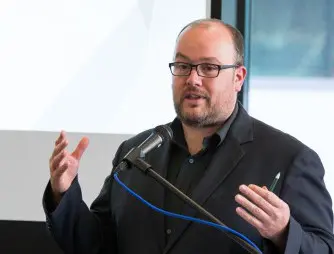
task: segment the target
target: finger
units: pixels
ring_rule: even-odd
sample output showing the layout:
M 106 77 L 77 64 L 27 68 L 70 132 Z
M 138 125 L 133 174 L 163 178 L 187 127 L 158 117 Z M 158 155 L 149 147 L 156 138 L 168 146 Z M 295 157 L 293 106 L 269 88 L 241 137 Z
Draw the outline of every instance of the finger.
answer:
M 62 150 L 61 152 L 52 159 L 50 163 L 50 167 L 51 171 L 55 170 L 61 166 L 62 159 L 63 160 L 66 156 L 67 154 L 65 150 Z
M 55 142 L 56 147 L 66 136 L 65 133 L 66 135 L 65 131 L 61 130 L 63 131 L 61 131 L 59 136 Z
M 269 189 L 265 186 L 262 186 L 263 189 L 267 190 Z
M 235 198 L 236 202 L 242 206 L 242 207 L 247 209 L 250 213 L 264 224 L 269 220 L 270 220 L 270 216 L 264 211 L 256 205 L 255 204 L 251 202 L 243 196 L 239 194 L 237 194 Z
M 56 156 L 67 147 L 68 143 L 68 140 L 66 139 L 64 139 L 60 142 L 62 143 L 60 143 L 55 147 L 51 156 L 51 160 Z
M 249 188 L 255 192 L 269 203 L 273 206 L 277 208 L 281 207 L 282 205 L 282 200 L 272 192 L 264 189 L 256 185 L 251 184 L 249 187 Z
M 68 169 L 69 165 L 68 161 L 64 161 L 60 167 L 55 170 L 54 169 L 53 175 L 54 177 L 58 177 L 60 176 Z
M 250 188 L 245 185 L 241 185 L 239 189 L 242 194 L 249 200 L 260 208 L 266 213 L 270 216 L 274 213 L 274 207 L 266 200 L 265 199 Z
M 237 207 L 236 210 L 237 214 L 250 224 L 259 230 L 263 227 L 263 225 L 258 219 L 251 215 L 244 209 L 240 207 Z
M 76 148 L 72 154 L 72 156 L 78 160 L 80 160 L 82 155 L 88 146 L 89 142 L 89 139 L 87 137 L 83 137 L 85 138 L 82 138 Z

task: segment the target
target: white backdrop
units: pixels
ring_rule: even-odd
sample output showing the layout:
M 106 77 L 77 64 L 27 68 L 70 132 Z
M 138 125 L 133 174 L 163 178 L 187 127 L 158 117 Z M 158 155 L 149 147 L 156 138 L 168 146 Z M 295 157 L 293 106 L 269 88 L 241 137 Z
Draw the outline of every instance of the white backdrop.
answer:
M 57 131 L 61 129 L 76 132 L 121 133 L 136 133 L 142 130 L 171 120 L 174 116 L 171 94 L 171 75 L 167 65 L 172 59 L 176 36 L 182 27 L 191 20 L 206 17 L 207 9 L 206 0 L 129 0 L 125 1 L 117 0 L 90 1 L 66 0 L 55 1 L 33 0 L 1 0 L 0 5 L 0 113 L 1 117 L 0 130 L 32 130 Z

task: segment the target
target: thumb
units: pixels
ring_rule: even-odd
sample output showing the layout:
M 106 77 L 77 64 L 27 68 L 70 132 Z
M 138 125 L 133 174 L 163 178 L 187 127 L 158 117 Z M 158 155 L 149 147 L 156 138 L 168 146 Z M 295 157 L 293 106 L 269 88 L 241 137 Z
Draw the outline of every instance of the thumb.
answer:
M 72 156 L 78 160 L 80 160 L 82 155 L 88 146 L 89 142 L 89 139 L 87 137 L 83 137 L 80 141 L 75 150 L 73 151 Z
M 267 190 L 269 189 L 265 186 L 261 187 L 266 190 Z

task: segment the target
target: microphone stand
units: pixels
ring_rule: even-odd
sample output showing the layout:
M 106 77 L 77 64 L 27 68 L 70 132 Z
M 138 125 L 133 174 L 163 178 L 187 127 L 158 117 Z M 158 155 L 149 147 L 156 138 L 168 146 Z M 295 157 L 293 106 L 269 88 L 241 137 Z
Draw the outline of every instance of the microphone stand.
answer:
M 151 165 L 141 158 L 139 158 L 143 156 L 136 156 L 136 153 L 129 153 L 127 154 L 131 156 L 125 156 L 122 162 L 116 167 L 115 172 L 119 172 L 123 170 L 128 169 L 130 164 L 134 165 L 135 167 L 139 169 L 145 174 L 151 177 L 163 186 L 167 188 L 175 194 L 179 198 L 193 208 L 210 219 L 213 222 L 222 226 L 227 226 L 213 215 L 177 188 L 160 175 L 155 171 L 153 169 Z M 242 247 L 250 253 L 255 254 L 261 253 L 254 247 L 244 240 L 229 232 L 223 231 L 227 236 L 236 242 Z

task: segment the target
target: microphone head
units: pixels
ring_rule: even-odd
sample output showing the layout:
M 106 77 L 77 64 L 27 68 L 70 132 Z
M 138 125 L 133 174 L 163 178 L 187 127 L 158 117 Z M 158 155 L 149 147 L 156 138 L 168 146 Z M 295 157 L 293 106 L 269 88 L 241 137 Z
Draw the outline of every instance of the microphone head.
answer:
M 154 128 L 154 132 L 158 134 L 163 140 L 164 143 L 166 141 L 173 138 L 173 132 L 171 128 L 167 125 L 160 125 Z

